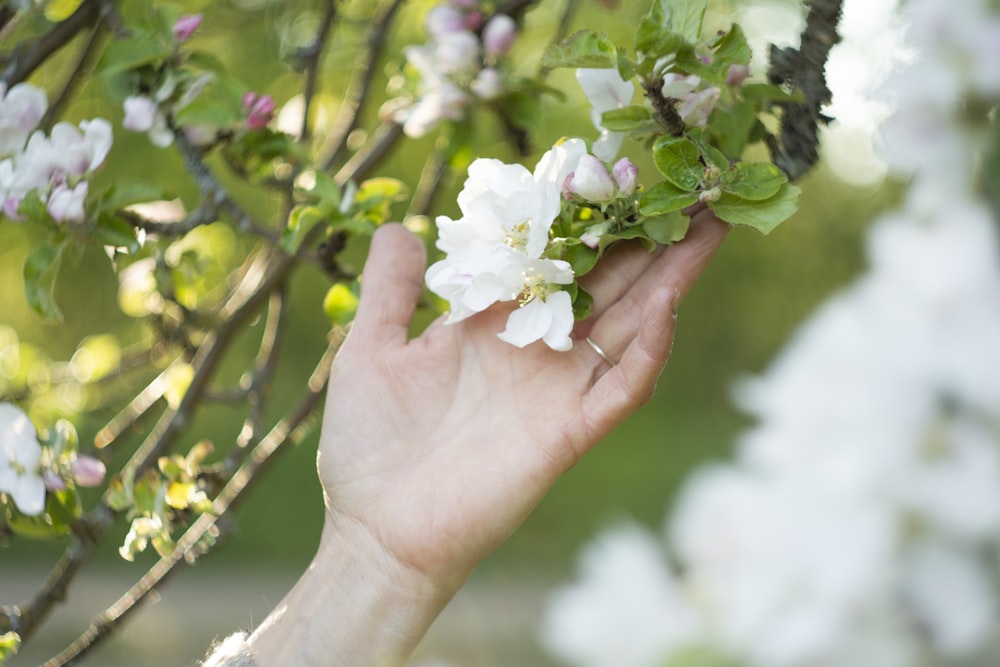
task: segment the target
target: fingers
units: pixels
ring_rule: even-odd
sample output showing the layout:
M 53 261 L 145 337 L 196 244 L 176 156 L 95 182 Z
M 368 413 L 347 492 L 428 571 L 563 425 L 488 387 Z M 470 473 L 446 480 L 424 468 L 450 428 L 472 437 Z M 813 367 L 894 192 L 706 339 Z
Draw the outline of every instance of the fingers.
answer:
M 392 342 L 401 343 L 406 341 L 407 331 L 422 290 L 424 270 L 426 266 L 425 248 L 418 238 L 398 224 L 387 224 L 378 229 L 373 237 L 368 258 L 365 265 L 361 281 L 361 296 L 350 338 L 378 345 Z
M 616 301 L 599 308 L 597 303 L 587 333 L 612 359 L 620 359 L 631 342 L 635 337 L 640 326 L 640 319 L 646 316 L 646 303 L 652 294 L 664 289 L 674 296 L 674 310 L 694 284 L 726 236 L 730 226 L 718 220 L 710 210 L 704 209 L 695 213 L 689 233 L 683 241 L 667 248 L 644 269 L 640 276 L 625 288 Z
M 678 294 L 672 287 L 664 286 L 656 290 L 647 301 L 640 318 L 638 330 L 630 344 L 625 348 L 620 361 L 600 377 L 583 399 L 582 410 L 588 433 L 587 443 L 595 444 L 636 409 L 645 403 L 652 397 L 657 380 L 667 361 L 672 346 L 676 319 L 674 311 Z

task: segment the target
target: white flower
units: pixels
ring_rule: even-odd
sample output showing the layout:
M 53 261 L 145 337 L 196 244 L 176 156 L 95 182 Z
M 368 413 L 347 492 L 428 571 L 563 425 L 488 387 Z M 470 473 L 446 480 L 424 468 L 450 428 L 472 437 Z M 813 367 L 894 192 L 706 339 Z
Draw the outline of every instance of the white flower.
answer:
M 7 90 L 5 84 L 0 84 L 0 157 L 14 154 L 22 149 L 28 137 L 37 126 L 47 110 L 47 98 L 44 91 L 28 83 L 20 83 Z
M 469 86 L 476 95 L 485 100 L 489 100 L 497 98 L 503 90 L 503 85 L 500 73 L 494 68 L 483 68 Z
M 478 67 L 481 48 L 479 39 L 473 33 L 466 31 L 456 31 L 445 35 L 437 42 L 434 52 L 437 67 L 439 71 L 448 74 L 459 72 L 466 72 Z
M 39 468 L 41 457 L 41 447 L 37 439 L 35 428 L 25 413 L 11 403 L 0 403 L 0 491 L 9 495 L 22 513 L 29 515 L 38 515 L 44 510 L 45 486 Z
M 122 124 L 125 129 L 137 132 L 147 132 L 152 128 L 159 112 L 156 104 L 149 96 L 129 96 L 124 101 L 123 106 L 125 115 Z
M 552 350 L 567 351 L 573 346 L 570 336 L 574 323 L 571 298 L 567 292 L 561 290 L 556 286 L 570 284 L 573 280 L 573 270 L 566 261 L 522 258 L 519 267 L 515 264 L 505 268 L 504 273 L 520 270 L 518 276 L 522 282 L 522 289 L 520 293 L 520 307 L 509 315 L 505 331 L 497 335 L 500 339 L 520 348 L 538 340 L 543 340 Z
M 661 94 L 667 98 L 681 99 L 693 92 L 700 86 L 701 82 L 700 77 L 692 75 L 683 75 L 675 73 L 667 73 L 663 75 L 663 83 L 661 87 Z
M 52 218 L 58 222 L 79 223 L 85 219 L 85 209 L 84 204 L 89 190 L 87 181 L 82 181 L 72 189 L 65 185 L 57 185 L 50 194 L 47 204 L 47 209 Z
M 579 560 L 580 580 L 556 593 L 548 606 L 541 631 L 541 641 L 549 651 L 566 662 L 581 667 L 646 667 L 662 664 L 666 655 L 697 637 L 698 617 L 666 561 L 663 548 L 651 534 L 635 526 L 626 525 L 604 533 L 585 549 Z
M 630 104 L 634 94 L 634 87 L 631 82 L 622 80 L 616 69 L 588 69 L 582 68 L 576 70 L 576 77 L 592 108 L 591 119 L 596 128 L 601 131 L 601 135 L 592 145 L 593 154 L 605 162 L 612 162 L 619 151 L 624 138 L 624 133 L 610 131 L 604 128 L 601 123 L 603 113 L 615 109 L 622 108 Z
M 605 165 L 595 157 L 590 155 L 583 155 L 579 161 L 576 169 L 568 178 L 566 185 L 567 190 L 587 201 L 597 203 L 603 203 L 611 200 L 615 193 L 615 185 Z
M 465 30 L 465 18 L 463 13 L 456 8 L 445 4 L 437 4 L 428 11 L 424 19 L 424 26 L 426 31 L 434 40 L 439 40 L 452 33 Z
M 684 97 L 678 108 L 678 113 L 686 126 L 697 127 L 705 127 L 709 117 L 721 93 L 719 88 L 713 86 L 698 92 L 691 93 Z

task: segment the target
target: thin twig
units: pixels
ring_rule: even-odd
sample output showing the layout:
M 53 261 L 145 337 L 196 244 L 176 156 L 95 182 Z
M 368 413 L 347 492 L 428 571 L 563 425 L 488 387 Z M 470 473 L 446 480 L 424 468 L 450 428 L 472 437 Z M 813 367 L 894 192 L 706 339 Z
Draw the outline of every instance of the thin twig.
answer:
M 107 637 L 136 610 L 152 591 L 165 581 L 182 561 L 195 559 L 209 548 L 203 541 L 206 536 L 213 533 L 219 520 L 240 503 L 247 492 L 273 462 L 278 454 L 286 449 L 285 445 L 298 439 L 297 435 L 318 406 L 327 382 L 333 357 L 343 339 L 343 334 L 334 338 L 312 373 L 305 394 L 296 407 L 267 434 L 253 450 L 247 460 L 232 477 L 214 501 L 211 510 L 201 515 L 177 542 L 176 546 L 169 556 L 161 558 L 146 574 L 110 607 L 92 621 L 88 629 L 66 649 L 44 663 L 42 667 L 63 667 L 83 656 Z
M 413 216 L 426 215 L 433 207 L 435 198 L 449 169 L 448 165 L 441 150 L 436 150 L 426 161 L 406 215 L 406 217 Z
M 341 112 L 330 133 L 328 144 L 333 147 L 331 154 L 322 162 L 322 171 L 329 171 L 342 157 L 347 148 L 348 138 L 357 127 L 361 116 L 365 110 L 377 65 L 386 44 L 390 25 L 404 0 L 392 0 L 373 25 L 367 36 L 367 47 L 355 70 L 356 74 L 353 78 L 350 90 L 341 108 Z
M 323 18 L 314 41 L 308 46 L 303 48 L 298 55 L 304 65 L 305 77 L 303 116 L 300 132 L 300 141 L 304 144 L 308 143 L 311 136 L 311 126 L 309 122 L 310 109 L 315 95 L 319 69 L 326 42 L 336 15 L 335 0 L 327 0 Z
M 403 135 L 402 125 L 395 123 L 388 123 L 380 126 L 375 135 L 365 150 L 357 153 L 338 171 L 334 178 L 337 183 L 342 186 L 352 180 L 361 180 L 385 158 L 394 148 Z
M 40 124 L 44 129 L 49 130 L 55 122 L 64 106 L 72 96 L 78 85 L 84 72 L 89 70 L 98 51 L 97 47 L 101 40 L 104 31 L 102 22 L 98 22 L 94 27 L 78 58 L 76 65 L 64 84 L 59 94 L 50 104 Z
M 9 88 L 24 81 L 54 54 L 68 44 L 84 28 L 95 24 L 101 16 L 102 3 L 98 0 L 85 0 L 70 17 L 54 26 L 52 30 L 34 41 L 17 45 L 12 53 L 0 58 L 0 63 L 5 69 L 0 75 L 0 83 L 6 83 Z

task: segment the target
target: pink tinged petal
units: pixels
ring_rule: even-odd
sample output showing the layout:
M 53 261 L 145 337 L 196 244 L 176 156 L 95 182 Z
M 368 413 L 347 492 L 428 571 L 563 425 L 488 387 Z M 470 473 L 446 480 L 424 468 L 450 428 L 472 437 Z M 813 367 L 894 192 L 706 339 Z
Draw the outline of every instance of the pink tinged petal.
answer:
M 622 158 L 615 163 L 612 169 L 612 173 L 616 186 L 622 194 L 631 195 L 637 187 L 638 183 L 637 179 L 638 167 L 627 158 Z
M 42 472 L 42 479 L 47 490 L 55 492 L 61 491 L 67 489 L 65 480 L 55 472 L 47 469 Z
M 173 35 L 178 42 L 183 42 L 189 39 L 201 24 L 203 18 L 202 14 L 181 15 L 172 28 Z
M 430 9 L 425 16 L 424 25 L 426 31 L 434 40 L 439 40 L 452 33 L 466 30 L 464 14 L 456 8 L 443 4 L 438 4 Z
M 125 129 L 136 132 L 147 132 L 152 128 L 158 112 L 156 104 L 152 99 L 146 96 L 130 96 L 125 99 L 123 106 L 125 115 L 122 124 Z
M 483 45 L 487 54 L 496 56 L 506 54 L 512 46 L 516 38 L 517 32 L 517 24 L 512 18 L 504 14 L 497 14 L 487 22 L 482 33 Z
M 570 185 L 571 190 L 577 195 L 587 201 L 600 203 L 609 201 L 614 196 L 615 185 L 603 163 L 592 155 L 584 155 L 580 159 Z
M 485 100 L 492 100 L 499 96 L 503 89 L 503 82 L 500 74 L 495 68 L 485 68 L 479 72 L 476 78 L 470 85 L 471 90 L 479 97 Z
M 661 88 L 661 94 L 665 97 L 669 98 L 680 99 L 695 91 L 701 83 L 701 79 L 697 76 L 690 76 L 673 73 L 668 73 L 663 76 L 663 84 Z
M 742 85 L 750 75 L 750 70 L 749 66 L 741 64 L 733 64 L 728 69 L 726 81 L 727 85 L 737 87 Z
M 84 121 L 79 124 L 83 134 L 84 147 L 88 158 L 87 172 L 91 172 L 102 166 L 108 155 L 113 143 L 113 131 L 111 123 L 102 118 L 95 118 L 89 121 Z
M 721 93 L 720 88 L 712 87 L 696 93 L 692 93 L 685 97 L 678 109 L 679 114 L 686 125 L 696 127 L 704 127 Z
M 57 186 L 50 195 L 46 207 L 49 213 L 57 222 L 70 223 L 81 223 L 85 217 L 85 209 L 84 205 L 89 188 L 87 181 L 82 181 L 73 190 L 64 185 Z
M 106 468 L 103 462 L 93 457 L 84 455 L 78 455 L 69 467 L 74 480 L 79 486 L 92 487 L 100 485 L 104 480 L 106 473 Z
M 502 333 L 498 334 L 498 338 L 517 347 L 522 348 L 546 335 L 553 321 L 553 311 L 540 299 L 536 298 L 511 313 L 507 321 L 506 329 Z
M 0 156 L 12 154 L 22 149 L 31 132 L 35 129 L 47 110 L 47 98 L 44 91 L 31 84 L 21 83 L 13 87 L 4 94 L 4 88 L 0 85 Z

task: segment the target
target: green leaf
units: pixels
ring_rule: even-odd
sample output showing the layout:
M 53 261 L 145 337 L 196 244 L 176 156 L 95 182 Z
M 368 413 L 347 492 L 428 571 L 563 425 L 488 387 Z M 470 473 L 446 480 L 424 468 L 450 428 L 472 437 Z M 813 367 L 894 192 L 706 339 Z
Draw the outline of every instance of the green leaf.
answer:
M 593 306 L 593 298 L 588 292 L 577 286 L 572 302 L 572 308 L 575 320 L 582 320 L 591 315 Z
M 82 511 L 81 504 L 77 493 L 73 488 L 68 487 L 61 491 L 49 491 L 46 495 L 46 512 L 50 518 L 53 529 L 59 533 L 65 534 L 71 532 L 72 525 L 80 516 Z
M 8 507 L 7 525 L 14 534 L 28 539 L 43 540 L 58 537 L 63 531 L 57 530 L 52 524 L 47 514 L 43 513 L 36 516 L 24 515 L 12 507 Z
M 588 30 L 581 30 L 547 49 L 543 56 L 543 66 L 550 68 L 568 67 L 575 68 L 612 68 L 617 66 L 617 51 L 614 45 L 606 35 Z
M 104 51 L 97 69 L 100 74 L 108 77 L 146 65 L 152 65 L 166 59 L 173 53 L 174 45 L 161 40 L 153 33 L 146 31 L 136 30 L 133 36 L 111 42 Z
M 717 43 L 713 63 L 727 68 L 734 64 L 749 64 L 753 56 L 745 35 L 739 25 L 733 24 L 731 28 Z
M 573 269 L 574 275 L 578 277 L 586 274 L 595 266 L 599 256 L 598 250 L 589 247 L 581 243 L 581 244 L 570 247 L 567 251 L 565 260 L 568 261 Z
M 666 179 L 683 190 L 690 191 L 696 190 L 704 176 L 704 166 L 701 161 L 701 153 L 694 143 L 685 137 L 662 136 L 654 143 L 654 163 Z
M 105 213 L 98 217 L 97 221 L 90 233 L 91 239 L 105 246 L 125 248 L 128 253 L 133 254 L 139 251 L 140 247 L 134 228 L 124 221 L 109 214 Z
M 750 226 L 762 233 L 767 234 L 797 211 L 800 188 L 790 184 L 786 184 L 781 187 L 776 195 L 768 200 L 755 202 L 746 200 L 724 192 L 718 201 L 710 202 L 709 206 L 719 218 L 729 223 Z
M 727 108 L 716 106 L 710 118 L 709 127 L 713 132 L 717 142 L 724 153 L 737 159 L 741 156 L 749 140 L 750 133 L 757 121 L 757 116 L 752 105 L 745 101 L 741 101 L 731 107 Z M 725 168 L 726 162 L 717 166 Z
M 191 124 L 204 125 L 216 128 L 226 128 L 233 127 L 243 119 L 245 113 L 242 105 L 240 88 L 237 83 L 228 77 L 218 76 L 211 79 L 192 101 L 181 108 L 175 110 L 174 115 L 175 123 L 182 126 Z M 266 134 L 266 138 L 284 141 L 286 137 L 282 134 L 277 138 L 273 134 Z M 262 153 L 261 146 L 256 146 L 257 152 Z
M 611 131 L 622 132 L 632 130 L 642 126 L 652 118 L 651 113 L 649 109 L 643 106 L 632 105 L 617 109 L 613 109 L 603 113 L 601 123 L 604 128 Z
M 679 32 L 674 28 L 673 19 L 673 0 L 655 0 L 649 12 L 641 18 L 635 34 L 635 49 L 643 58 L 646 65 L 643 69 L 647 71 L 652 67 L 650 62 L 675 53 L 691 46 L 685 34 Z M 684 4 L 687 0 L 676 0 L 679 4 Z
M 175 195 L 165 190 L 162 186 L 146 182 L 129 182 L 123 184 L 119 183 L 111 186 L 100 196 L 99 205 L 106 209 L 118 209 L 145 202 L 174 199 Z
M 643 223 L 642 228 L 646 235 L 656 243 L 665 245 L 674 243 L 683 239 L 687 232 L 691 218 L 676 211 L 670 214 L 654 216 L 646 219 Z
M 707 0 L 669 0 L 670 12 L 670 26 L 672 31 L 682 36 L 689 42 L 696 42 L 700 38 L 703 21 L 707 5 Z
M 636 72 L 636 63 L 630 58 L 626 49 L 622 48 L 617 48 L 617 67 L 619 75 L 623 80 L 628 81 L 632 79 Z
M 40 246 L 30 253 L 25 262 L 23 271 L 26 299 L 31 308 L 37 313 L 47 320 L 61 322 L 63 316 L 54 299 L 54 288 L 63 251 L 66 246 L 65 241 L 57 245 L 47 244 Z
M 326 213 L 318 206 L 299 206 L 294 209 L 289 218 L 289 223 L 281 235 L 281 244 L 284 250 L 290 254 L 295 254 L 310 231 L 318 224 L 326 219 Z
M 647 216 L 660 216 L 671 212 L 680 210 L 697 202 L 699 194 L 683 190 L 668 182 L 660 182 L 642 193 L 640 200 L 640 214 Z
M 805 100 L 801 91 L 797 90 L 790 93 L 778 86 L 765 83 L 746 83 L 740 89 L 741 96 L 746 100 L 754 104 L 758 109 L 774 103 L 800 103 Z
M 787 183 L 787 176 L 774 165 L 770 163 L 739 162 L 722 174 L 721 189 L 725 192 L 750 201 L 762 201 L 770 198 L 777 194 L 783 184 Z

